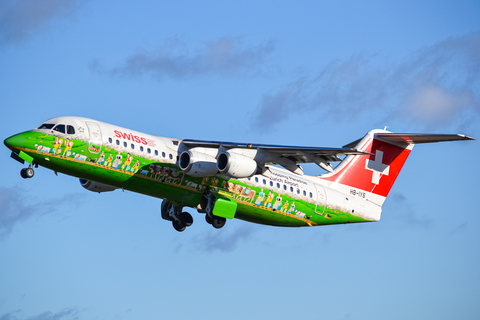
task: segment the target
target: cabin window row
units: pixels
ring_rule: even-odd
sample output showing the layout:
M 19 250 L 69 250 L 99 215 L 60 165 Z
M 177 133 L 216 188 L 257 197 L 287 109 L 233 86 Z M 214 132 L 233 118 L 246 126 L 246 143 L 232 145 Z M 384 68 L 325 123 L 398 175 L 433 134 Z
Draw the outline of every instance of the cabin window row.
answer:
M 158 157 L 159 155 L 159 151 L 157 150 L 153 150 L 150 148 L 146 148 L 143 146 L 139 146 L 140 153 L 141 152 L 145 152 L 148 154 L 153 154 Z M 119 139 L 116 139 L 115 144 L 120 147 L 121 145 L 121 143 Z M 135 150 L 136 146 L 135 144 L 131 143 L 130 145 L 130 149 Z M 167 157 L 166 153 L 162 151 L 161 154 L 162 158 L 166 158 Z M 126 148 L 128 148 L 128 144 L 125 140 L 123 143 L 123 147 Z M 170 153 L 168 156 L 168 157 L 171 161 L 173 158 L 173 154 Z M 110 138 L 108 140 L 110 144 L 113 144 L 113 140 L 114 139 Z
M 291 186 L 289 187 L 285 184 L 283 184 L 283 189 L 284 191 L 288 191 L 288 189 L 291 193 L 295 193 L 295 189 Z M 303 194 L 303 196 L 307 197 L 307 191 L 305 190 L 301 190 L 297 188 L 296 191 L 296 192 L 298 195 Z M 278 189 L 282 189 L 282 185 L 281 184 L 277 182 L 276 184 L 276 188 Z M 262 184 L 266 186 L 267 186 L 267 181 L 266 179 L 262 179 Z M 274 187 L 274 182 L 270 180 L 269 182 L 269 186 L 272 187 Z M 254 180 L 256 183 L 260 183 L 258 177 L 255 177 Z M 312 192 L 309 192 L 308 196 L 311 198 L 313 198 L 313 196 Z M 251 180 L 251 178 L 248 178 L 248 180 Z

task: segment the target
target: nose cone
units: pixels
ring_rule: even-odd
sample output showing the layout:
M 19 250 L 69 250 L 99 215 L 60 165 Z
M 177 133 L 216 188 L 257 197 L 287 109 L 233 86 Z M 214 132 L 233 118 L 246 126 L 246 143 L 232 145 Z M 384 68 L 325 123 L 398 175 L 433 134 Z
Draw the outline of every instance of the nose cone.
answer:
M 18 134 L 13 136 L 12 136 L 4 140 L 4 143 L 9 149 L 14 150 L 18 148 L 22 148 L 26 146 L 25 145 L 26 140 L 24 135 L 22 134 Z

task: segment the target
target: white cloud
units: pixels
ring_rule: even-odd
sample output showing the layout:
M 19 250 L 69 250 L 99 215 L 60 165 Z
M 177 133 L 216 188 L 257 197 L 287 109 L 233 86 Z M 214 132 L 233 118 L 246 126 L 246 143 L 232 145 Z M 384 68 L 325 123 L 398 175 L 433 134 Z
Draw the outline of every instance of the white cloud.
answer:
M 411 122 L 430 127 L 451 123 L 471 111 L 476 117 L 480 114 L 480 35 L 479 33 L 459 37 L 446 39 L 436 44 L 420 49 L 416 53 L 393 65 L 383 66 L 376 65 L 376 56 L 354 55 L 346 61 L 332 61 L 314 76 L 306 75 L 284 86 L 275 92 L 266 94 L 262 98 L 254 127 L 261 123 L 263 130 L 287 120 L 291 114 L 309 113 L 309 117 L 327 117 L 336 121 L 353 121 L 363 114 L 375 112 L 375 117 L 385 117 Z M 271 117 L 267 124 L 261 121 L 266 114 L 274 115 L 276 111 L 280 116 Z
M 177 78 L 211 75 L 229 75 L 236 74 L 242 71 L 255 69 L 262 62 L 266 55 L 272 52 L 274 47 L 272 40 L 256 46 L 248 47 L 243 46 L 241 40 L 229 37 L 223 37 L 216 40 L 205 43 L 203 47 L 195 53 L 190 53 L 184 44 L 177 40 L 167 41 L 160 49 L 153 52 L 139 52 L 127 57 L 123 65 L 117 67 L 109 68 L 104 67 L 100 61 L 93 61 L 91 66 L 94 71 L 105 72 L 115 75 L 141 75 L 145 74 L 160 78 L 166 77 Z
M 24 40 L 38 29 L 46 25 L 52 20 L 57 17 L 67 15 L 73 12 L 77 6 L 80 0 L 15 0 L 2 0 L 0 3 L 0 45 L 4 45 L 19 42 Z

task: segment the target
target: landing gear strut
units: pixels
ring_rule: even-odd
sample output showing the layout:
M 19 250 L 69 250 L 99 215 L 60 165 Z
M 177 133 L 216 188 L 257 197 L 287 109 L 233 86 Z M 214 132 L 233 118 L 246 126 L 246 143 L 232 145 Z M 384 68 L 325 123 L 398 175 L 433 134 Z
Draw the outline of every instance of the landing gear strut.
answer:
M 193 219 L 191 215 L 187 212 L 182 212 L 182 207 L 178 207 L 166 200 L 163 200 L 161 207 L 161 215 L 163 219 L 167 220 L 172 222 L 174 229 L 180 232 L 184 231 L 187 227 L 193 225 Z
M 197 211 L 201 213 L 205 213 L 206 214 L 205 219 L 207 223 L 211 224 L 214 228 L 219 229 L 223 227 L 226 223 L 226 218 L 215 216 L 213 213 L 213 208 L 216 200 L 214 195 L 207 189 L 204 194 L 200 204 L 197 208 Z

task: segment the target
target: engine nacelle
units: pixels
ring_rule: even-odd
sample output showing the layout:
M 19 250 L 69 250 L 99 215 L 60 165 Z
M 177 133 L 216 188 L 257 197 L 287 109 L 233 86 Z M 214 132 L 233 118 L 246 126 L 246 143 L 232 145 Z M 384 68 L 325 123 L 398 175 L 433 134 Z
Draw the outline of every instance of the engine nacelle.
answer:
M 118 188 L 112 186 L 100 183 L 93 181 L 83 179 L 79 179 L 81 185 L 86 189 L 93 192 L 99 192 L 97 193 L 113 191 Z
M 253 176 L 257 171 L 257 162 L 251 158 L 235 153 L 224 152 L 220 154 L 217 158 L 217 168 L 220 173 L 227 176 L 235 178 L 245 178 Z
M 187 174 L 191 176 L 198 177 L 205 177 L 214 175 L 218 172 L 215 158 L 207 154 L 190 150 L 182 152 L 180 156 L 179 161 L 179 168 Z

